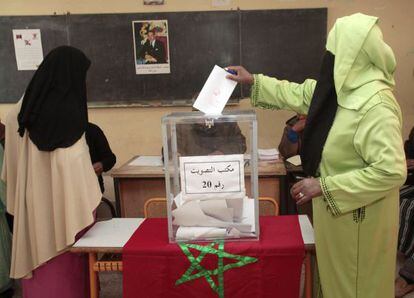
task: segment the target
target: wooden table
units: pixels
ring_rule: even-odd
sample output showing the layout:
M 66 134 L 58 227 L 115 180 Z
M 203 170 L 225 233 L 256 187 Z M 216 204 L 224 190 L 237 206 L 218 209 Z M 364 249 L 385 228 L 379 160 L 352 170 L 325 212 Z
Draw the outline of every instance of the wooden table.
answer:
M 117 262 L 121 265 L 112 266 L 109 261 L 108 264 L 99 264 L 97 257 L 97 253 L 117 253 L 121 254 L 123 247 L 135 231 L 144 220 L 143 218 L 114 218 L 110 220 L 96 223 L 83 237 L 76 242 L 70 250 L 75 253 L 88 253 L 89 259 L 90 292 L 91 298 L 99 298 L 98 271 L 122 271 L 122 262 Z M 305 267 L 305 298 L 312 298 L 312 285 L 311 262 L 311 258 L 315 248 L 314 233 L 311 223 L 306 215 L 299 215 L 299 222 L 303 240 L 305 245 L 305 257 L 304 261 Z
M 114 180 L 114 186 L 117 214 L 121 217 L 144 217 L 144 204 L 148 199 L 156 197 L 166 197 L 165 181 L 163 167 L 159 166 L 132 166 L 128 164 L 138 156 L 136 156 L 110 173 Z M 286 179 L 286 168 L 281 160 L 276 162 L 259 162 L 259 196 L 264 197 L 273 197 L 278 203 L 288 198 L 288 193 Z M 250 182 L 246 183 L 246 192 L 250 193 Z

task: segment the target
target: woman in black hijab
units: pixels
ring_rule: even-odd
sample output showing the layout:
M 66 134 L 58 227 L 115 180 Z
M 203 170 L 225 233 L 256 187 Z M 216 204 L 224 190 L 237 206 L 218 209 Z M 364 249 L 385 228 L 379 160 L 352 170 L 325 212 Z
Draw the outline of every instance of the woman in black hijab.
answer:
M 66 46 L 62 46 L 53 50 L 47 55 L 42 63 L 39 67 L 26 90 L 18 118 L 20 136 L 23 136 L 25 129 L 28 130 L 30 139 L 41 151 L 52 151 L 58 148 L 64 148 L 69 147 L 75 143 L 84 133 L 86 129 L 88 121 L 86 97 L 86 73 L 91 63 L 84 53 L 74 47 Z
M 26 90 L 24 97 L 10 111 L 6 118 L 6 126 L 5 157 L 2 178 L 7 184 L 7 211 L 14 215 L 13 240 L 10 276 L 15 279 L 22 278 L 22 286 L 24 297 L 29 298 L 47 297 L 76 298 L 87 297 L 87 259 L 82 255 L 72 254 L 66 251 L 89 225 L 94 222 L 94 212 L 101 199 L 101 192 L 92 166 L 87 143 L 84 135 L 88 124 L 86 89 L 86 74 L 90 64 L 89 59 L 78 49 L 68 46 L 62 46 L 50 51 L 34 75 Z

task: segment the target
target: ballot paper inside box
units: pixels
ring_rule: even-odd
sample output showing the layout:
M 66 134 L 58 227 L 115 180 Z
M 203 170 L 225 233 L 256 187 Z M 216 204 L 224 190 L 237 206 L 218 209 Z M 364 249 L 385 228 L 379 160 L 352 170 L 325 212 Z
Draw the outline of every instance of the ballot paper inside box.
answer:
M 257 123 L 254 111 L 241 111 L 224 112 L 220 115 L 209 116 L 199 112 L 175 113 L 166 116 L 162 118 L 163 146 L 167 201 L 169 238 L 170 242 L 187 241 L 209 241 L 218 239 L 233 240 L 257 240 L 259 236 L 258 209 L 257 131 Z

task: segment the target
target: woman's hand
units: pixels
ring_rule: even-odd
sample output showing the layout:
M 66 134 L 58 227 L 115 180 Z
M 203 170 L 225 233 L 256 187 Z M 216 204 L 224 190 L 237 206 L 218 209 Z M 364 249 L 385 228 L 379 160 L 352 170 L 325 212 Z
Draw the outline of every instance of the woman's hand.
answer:
M 93 167 L 95 172 L 97 176 L 101 175 L 103 171 L 103 166 L 102 162 L 97 162 L 93 164 Z
M 253 75 L 248 72 L 244 67 L 240 66 L 229 66 L 225 68 L 226 70 L 228 69 L 236 72 L 236 74 L 230 74 L 226 76 L 227 78 L 243 84 L 251 85 L 254 83 L 254 79 Z
M 302 132 L 304 130 L 306 122 L 306 118 L 301 118 L 303 119 L 299 119 L 292 127 L 292 130 L 299 133 L 300 132 Z
M 293 185 L 291 189 L 291 195 L 294 200 L 295 200 L 297 205 L 302 205 L 308 202 L 314 198 L 322 195 L 322 192 L 319 180 L 314 178 L 306 178 L 302 180 Z

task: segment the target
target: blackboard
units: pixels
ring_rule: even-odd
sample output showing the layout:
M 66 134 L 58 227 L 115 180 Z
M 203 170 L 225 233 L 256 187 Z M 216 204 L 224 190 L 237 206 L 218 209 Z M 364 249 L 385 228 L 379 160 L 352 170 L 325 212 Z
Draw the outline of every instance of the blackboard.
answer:
M 308 77 L 315 77 L 318 72 L 326 38 L 327 12 L 326 8 L 316 9 L 276 10 L 185 12 L 68 15 L 58 16 L 14 16 L 0 17 L 0 103 L 17 102 L 24 91 L 34 71 L 17 71 L 12 34 L 12 29 L 41 29 L 44 55 L 58 45 L 67 44 L 80 48 L 91 59 L 92 64 L 88 74 L 88 100 L 91 105 L 179 105 L 189 101 L 201 89 L 211 70 L 215 64 L 222 66 L 242 64 L 251 71 L 296 81 L 301 81 Z M 135 75 L 132 21 L 164 19 L 168 20 L 171 69 L 171 74 Z M 249 89 L 238 87 L 233 95 L 234 99 L 249 95 Z

